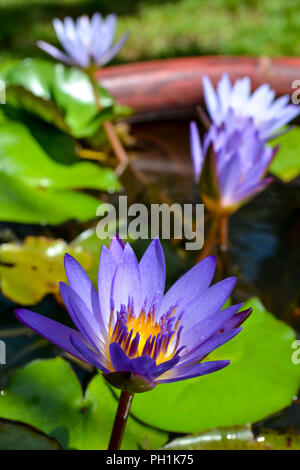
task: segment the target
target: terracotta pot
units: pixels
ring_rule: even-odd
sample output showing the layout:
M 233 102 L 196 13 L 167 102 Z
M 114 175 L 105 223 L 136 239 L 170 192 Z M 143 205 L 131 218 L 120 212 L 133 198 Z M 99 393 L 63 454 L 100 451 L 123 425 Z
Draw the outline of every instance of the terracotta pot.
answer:
M 116 98 L 122 104 L 132 106 L 136 113 L 147 113 L 155 111 L 193 108 L 202 101 L 202 75 L 208 75 L 215 84 L 224 72 L 228 73 L 232 80 L 246 75 L 250 76 L 254 88 L 263 83 L 269 83 L 278 95 L 285 94 L 291 94 L 293 81 L 300 78 L 300 58 L 279 58 L 275 59 L 231 56 L 211 56 L 207 57 L 201 57 L 170 59 L 137 63 L 108 67 L 98 72 L 98 78 L 102 83 Z

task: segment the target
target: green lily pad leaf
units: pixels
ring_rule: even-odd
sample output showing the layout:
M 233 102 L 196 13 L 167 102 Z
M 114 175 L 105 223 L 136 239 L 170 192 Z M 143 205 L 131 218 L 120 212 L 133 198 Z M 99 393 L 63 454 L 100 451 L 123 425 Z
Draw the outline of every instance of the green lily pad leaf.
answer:
M 174 450 L 300 450 L 300 437 L 295 435 L 280 435 L 276 433 L 263 433 L 256 437 L 253 435 L 250 424 L 242 427 L 212 429 L 204 432 L 198 435 L 191 435 L 175 439 L 163 447 L 163 449 Z
M 132 410 L 135 416 L 145 422 L 165 430 L 183 433 L 199 432 L 205 429 L 223 426 L 235 426 L 260 420 L 289 405 L 297 393 L 300 383 L 300 366 L 292 363 L 292 344 L 295 339 L 295 333 L 293 329 L 277 319 L 271 314 L 267 312 L 257 298 L 253 298 L 246 303 L 246 307 L 253 307 L 253 313 L 244 325 L 243 331 L 232 340 L 215 351 L 204 360 L 212 360 L 231 359 L 231 364 L 223 370 L 201 377 L 175 383 L 159 385 L 150 393 L 140 394 L 135 397 Z
M 295 127 L 294 129 L 287 133 L 281 136 L 276 139 L 272 140 L 272 144 L 278 145 L 279 143 L 280 148 L 271 165 L 269 169 L 271 173 L 272 173 L 284 181 L 288 182 L 297 177 L 300 173 L 300 127 Z
M 53 438 L 32 427 L 22 423 L 9 420 L 0 419 L 0 450 L 60 450 L 61 447 L 57 441 Z
M 109 438 L 117 406 L 117 402 L 101 375 L 97 374 L 90 383 L 84 396 L 79 382 L 69 363 L 61 358 L 46 360 L 36 360 L 15 372 L 8 386 L 0 397 L 0 416 L 9 419 L 15 419 L 34 426 L 55 438 L 64 448 L 73 449 L 107 449 Z M 122 450 L 131 450 L 141 448 L 155 449 L 165 444 L 167 440 L 167 435 L 144 426 L 133 419 L 129 417 L 122 446 Z
M 75 144 L 72 138 L 52 127 L 36 120 L 26 119 L 26 124 L 12 120 L 1 113 L 0 122 L 0 201 L 1 205 L 0 220 L 9 222 L 30 223 L 58 224 L 73 219 L 81 221 L 86 221 L 95 218 L 97 208 L 100 203 L 96 198 L 83 192 L 73 191 L 78 189 L 115 190 L 121 187 L 112 169 L 102 168 L 92 162 L 83 162 L 78 159 L 75 152 Z
M 26 59 L 13 66 L 9 67 L 0 75 L 7 85 L 6 99 L 8 104 L 25 110 L 36 115 L 78 138 L 91 137 L 98 131 L 104 119 L 114 120 L 128 114 L 129 110 L 124 107 L 116 106 L 113 98 L 104 88 L 98 87 L 102 108 L 100 112 L 96 105 L 90 80 L 83 72 L 77 69 L 39 59 Z
M 0 218 L 1 221 L 34 224 L 49 224 L 56 225 L 72 219 L 85 222 L 94 218 L 100 201 L 89 195 L 84 193 L 68 190 L 37 188 L 28 185 L 17 178 L 9 176 L 0 172 L 0 207 L 1 205 Z
M 70 189 L 87 188 L 103 190 L 114 190 L 119 188 L 119 183 L 112 169 L 100 167 L 90 162 L 82 162 L 76 156 L 74 143 L 72 139 L 56 130 L 37 123 L 32 129 L 20 122 L 8 120 L 0 124 L 0 172 L 23 180 L 28 185 L 41 188 L 49 188 Z M 61 160 L 66 158 L 67 153 L 68 164 Z
M 93 258 L 92 254 L 79 247 L 74 247 L 61 240 L 55 240 L 44 237 L 38 237 L 28 236 L 21 245 L 13 242 L 9 243 L 5 243 L 0 246 L 0 285 L 2 293 L 7 297 L 17 303 L 24 305 L 33 305 L 40 301 L 47 293 L 59 294 L 59 281 L 66 281 L 63 258 L 65 253 L 69 253 L 79 261 L 84 268 L 88 270 L 92 266 Z

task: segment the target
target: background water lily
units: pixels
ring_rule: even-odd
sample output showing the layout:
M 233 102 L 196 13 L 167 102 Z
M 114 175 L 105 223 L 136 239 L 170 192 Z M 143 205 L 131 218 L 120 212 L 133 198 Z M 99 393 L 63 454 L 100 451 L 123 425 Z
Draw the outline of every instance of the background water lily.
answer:
M 117 16 L 111 13 L 104 19 L 100 13 L 94 13 L 90 20 L 87 15 L 82 15 L 75 21 L 68 16 L 62 21 L 56 18 L 52 21 L 58 39 L 63 47 L 65 52 L 58 49 L 54 46 L 44 41 L 38 41 L 38 46 L 56 59 L 69 65 L 76 65 L 81 68 L 85 69 L 92 65 L 102 66 L 108 63 L 119 51 L 127 40 L 129 35 L 128 31 L 113 45 L 117 20 Z
M 152 389 L 155 385 L 187 379 L 211 373 L 223 368 L 229 364 L 229 360 L 201 362 L 210 352 L 236 336 L 241 330 L 240 324 L 251 314 L 251 308 L 239 313 L 242 303 L 223 308 L 237 280 L 233 277 L 226 279 L 210 287 L 214 275 L 216 263 L 215 257 L 208 257 L 182 276 L 164 295 L 166 271 L 163 251 L 158 239 L 153 240 L 139 263 L 129 243 L 125 243 L 118 237 L 114 237 L 109 248 L 103 246 L 100 259 L 98 295 L 87 275 L 78 262 L 69 255 L 65 255 L 65 267 L 69 285 L 60 283 L 61 294 L 70 315 L 78 331 L 72 329 L 25 309 L 16 309 L 16 315 L 20 321 L 82 361 L 90 363 L 102 371 L 106 379 L 115 386 L 127 391 L 140 392 Z
M 237 124 L 240 123 L 243 127 L 243 121 L 252 118 L 254 126 L 259 132 L 259 137 L 263 140 L 267 140 L 274 137 L 276 132 L 300 114 L 299 106 L 289 104 L 290 98 L 287 94 L 275 99 L 275 92 L 268 84 L 264 84 L 259 87 L 251 94 L 251 79 L 247 76 L 237 80 L 232 84 L 227 74 L 224 73 L 215 90 L 208 76 L 203 77 L 203 87 L 205 103 L 210 117 L 213 123 L 217 126 L 225 124 L 228 119 L 228 113 L 231 112 Z
M 254 125 L 253 118 L 247 118 L 240 123 L 236 122 L 233 110 L 229 110 L 225 121 L 219 126 L 212 124 L 208 132 L 204 137 L 202 146 L 196 123 L 192 122 L 190 126 L 190 137 L 191 153 L 194 169 L 194 179 L 200 186 L 200 192 L 209 209 L 216 212 L 232 212 L 248 199 L 262 190 L 272 181 L 273 177 L 265 177 L 266 172 L 278 149 L 267 146 L 260 136 L 259 132 Z

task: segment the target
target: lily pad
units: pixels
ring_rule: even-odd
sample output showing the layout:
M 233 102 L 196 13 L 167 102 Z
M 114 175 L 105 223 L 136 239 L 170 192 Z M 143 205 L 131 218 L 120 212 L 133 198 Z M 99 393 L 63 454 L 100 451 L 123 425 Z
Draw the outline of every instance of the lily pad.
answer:
M 55 439 L 50 437 L 36 429 L 23 423 L 16 422 L 8 420 L 0 419 L 0 450 L 59 450 L 62 448 Z
M 9 419 L 15 419 L 34 426 L 53 437 L 65 448 L 72 449 L 106 449 L 107 447 L 117 406 L 117 402 L 101 375 L 97 373 L 88 386 L 84 396 L 79 382 L 69 363 L 61 358 L 47 360 L 37 360 L 18 370 L 14 374 L 8 386 L 0 397 L 0 416 Z M 131 416 L 128 421 L 122 446 L 122 450 L 131 450 L 140 448 L 153 449 L 160 447 L 167 442 L 167 435 L 162 432 L 156 431 L 137 422 Z
M 61 240 L 55 240 L 44 237 L 33 237 L 31 236 L 26 238 L 22 244 L 12 242 L 0 245 L 0 283 L 2 294 L 17 303 L 24 305 L 33 305 L 37 303 L 48 293 L 59 294 L 59 281 L 65 281 L 65 275 L 63 259 L 66 252 L 75 257 L 87 271 L 92 266 L 93 260 L 92 254 L 84 250 L 80 247 L 74 247 Z
M 37 188 L 28 185 L 17 178 L 6 175 L 0 172 L 0 204 L 1 208 L 0 215 L 0 221 L 25 223 L 30 224 L 51 224 L 56 225 L 72 219 L 79 221 L 88 221 L 95 217 L 97 208 L 101 202 L 95 198 L 87 194 L 75 191 Z
M 1 75 L 6 84 L 6 99 L 8 104 L 25 110 L 36 115 L 78 138 L 93 136 L 98 130 L 104 119 L 113 119 L 129 114 L 129 108 L 116 106 L 113 98 L 106 90 L 99 86 L 98 90 L 101 101 L 102 111 L 97 110 L 90 80 L 83 72 L 75 68 L 67 67 L 61 64 L 55 64 L 49 61 L 36 59 L 25 59 L 5 70 Z
M 35 122 L 34 126 L 29 121 L 25 124 L 16 121 L 8 120 L 0 124 L 0 172 L 19 179 L 34 187 L 43 188 L 72 189 L 85 188 L 85 189 L 114 190 L 120 187 L 117 179 L 112 169 L 108 168 L 102 168 L 93 163 L 80 161 L 76 155 L 74 141 L 68 136 L 48 126 Z M 65 163 L 66 153 L 68 157 L 68 164 Z
M 274 432 L 263 433 L 255 437 L 252 432 L 250 424 L 242 427 L 228 428 L 219 428 L 206 431 L 198 435 L 191 435 L 176 439 L 167 444 L 163 449 L 172 450 L 300 450 L 300 437 L 296 435 L 280 435 Z
M 97 208 L 100 203 L 95 197 L 78 191 L 78 189 L 115 190 L 121 187 L 112 169 L 108 168 L 102 168 L 93 163 L 80 161 L 75 152 L 75 144 L 72 138 L 54 128 L 31 119 L 26 119 L 26 123 L 9 119 L 1 112 L 0 127 L 0 201 L 1 205 L 0 220 L 9 222 L 58 224 L 71 219 L 83 221 L 89 220 L 95 217 Z
M 212 360 L 231 359 L 231 364 L 224 369 L 209 375 L 185 381 L 157 386 L 153 391 L 135 397 L 132 413 L 144 422 L 165 430 L 184 433 L 199 432 L 206 429 L 222 426 L 234 426 L 257 421 L 289 405 L 296 394 L 300 384 L 300 366 L 292 363 L 292 344 L 296 337 L 293 329 L 282 322 L 278 321 L 273 315 L 267 312 L 256 297 L 247 302 L 246 308 L 252 306 L 253 312 L 245 324 L 242 332 L 232 340 L 212 353 L 206 360 Z
M 300 128 L 296 126 L 293 130 L 281 136 L 276 139 L 272 140 L 272 144 L 278 145 L 279 143 L 280 148 L 277 154 L 270 167 L 270 171 L 275 175 L 284 181 L 288 182 L 300 175 Z

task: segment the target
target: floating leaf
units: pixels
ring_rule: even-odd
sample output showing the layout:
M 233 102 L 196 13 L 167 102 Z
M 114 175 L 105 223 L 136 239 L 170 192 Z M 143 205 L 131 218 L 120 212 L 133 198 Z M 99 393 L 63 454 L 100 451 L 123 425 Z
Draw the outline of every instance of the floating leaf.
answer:
M 90 162 L 83 162 L 78 159 L 75 152 L 74 142 L 71 138 L 52 128 L 36 122 L 24 124 L 16 121 L 7 120 L 0 125 L 0 171 L 10 176 L 14 176 L 32 186 L 42 188 L 73 189 L 83 188 L 87 189 L 112 190 L 119 188 L 119 184 L 113 171 L 108 168 L 102 168 Z M 68 155 L 68 164 L 65 164 L 66 154 Z
M 72 219 L 80 221 L 88 221 L 95 217 L 97 208 L 101 202 L 87 194 L 79 192 L 66 190 L 54 190 L 32 187 L 21 181 L 17 178 L 6 175 L 0 172 L 0 204 L 1 208 L 0 215 L 0 221 L 25 223 L 32 224 L 59 224 Z
M 297 177 L 300 173 L 300 128 L 296 126 L 293 130 L 281 136 L 276 139 L 272 140 L 272 144 L 278 145 L 279 143 L 280 148 L 277 154 L 270 167 L 270 171 L 275 175 L 284 181 L 288 182 Z
M 48 293 L 59 294 L 59 281 L 65 281 L 65 275 L 63 259 L 66 252 L 75 257 L 87 271 L 92 266 L 93 258 L 91 254 L 79 247 L 74 247 L 61 240 L 55 240 L 44 237 L 34 237 L 30 236 L 25 239 L 24 243 L 20 244 L 12 242 L 0 245 L 0 284 L 2 293 L 7 297 L 17 303 L 24 305 L 33 305 L 40 301 Z
M 32 119 L 26 119 L 26 124 L 9 119 L 1 113 L 0 126 L 0 201 L 1 205 L 0 220 L 9 222 L 58 224 L 71 219 L 75 219 L 83 221 L 90 220 L 96 216 L 96 210 L 100 202 L 96 198 L 84 193 L 70 190 L 81 189 L 114 190 L 119 189 L 119 184 L 113 171 L 108 168 L 102 168 L 90 162 L 82 162 L 76 156 L 73 139 L 54 128 Z
M 254 298 L 247 302 L 247 307 L 253 306 L 253 313 L 245 323 L 243 331 L 235 338 L 211 354 L 206 360 L 212 360 L 231 359 L 231 364 L 224 369 L 209 375 L 185 381 L 157 386 L 151 393 L 140 394 L 136 396 L 133 405 L 133 412 L 135 416 L 145 422 L 165 430 L 184 433 L 197 432 L 207 429 L 222 426 L 234 426 L 257 421 L 289 405 L 296 394 L 300 384 L 300 370 L 299 365 L 294 365 L 291 360 L 292 352 L 292 344 L 295 338 L 295 334 L 292 328 L 281 322 L 265 310 L 259 300 Z
M 295 435 L 281 435 L 270 432 L 261 434 L 255 438 L 249 425 L 248 426 L 229 428 L 219 428 L 206 431 L 198 435 L 193 435 L 175 439 L 162 448 L 169 450 L 211 450 L 300 450 L 300 437 Z
M 25 367 L 16 371 L 5 391 L 4 395 L 0 395 L 0 416 L 10 419 L 20 420 L 36 427 L 57 439 L 64 448 L 89 449 L 107 449 L 110 434 L 117 406 L 117 402 L 100 374 L 96 375 L 89 384 L 84 397 L 78 379 L 69 364 L 62 357 L 49 360 L 36 360 Z M 154 449 L 163 445 L 167 439 L 167 434 L 145 427 L 130 417 L 128 421 L 122 446 L 123 450 L 142 448 Z
M 26 59 L 6 69 L 1 77 L 6 83 L 7 88 L 6 95 L 7 103 L 15 107 L 21 108 L 36 115 L 78 138 L 94 136 L 104 119 L 114 119 L 128 114 L 129 110 L 124 107 L 116 106 L 113 98 L 106 90 L 99 86 L 98 88 L 103 110 L 99 112 L 96 106 L 92 87 L 89 79 L 83 72 L 75 68 L 67 67 L 44 60 L 34 59 Z
M 36 429 L 23 423 L 16 422 L 8 420 L 0 419 L 0 450 L 60 450 L 61 448 L 57 441 L 54 438 L 50 437 Z

